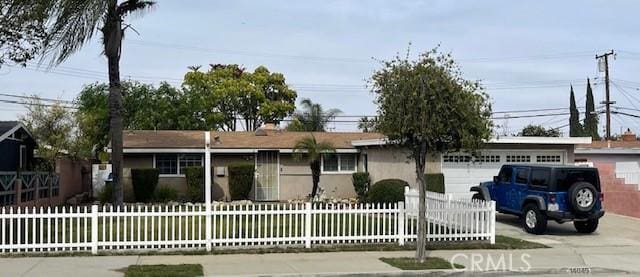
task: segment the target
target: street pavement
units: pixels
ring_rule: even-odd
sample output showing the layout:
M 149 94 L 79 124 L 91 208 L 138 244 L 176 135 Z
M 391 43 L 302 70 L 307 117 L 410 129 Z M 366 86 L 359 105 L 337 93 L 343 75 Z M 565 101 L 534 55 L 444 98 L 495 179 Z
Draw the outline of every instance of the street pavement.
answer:
M 525 272 L 529 275 L 560 276 L 578 276 L 587 274 L 605 276 L 640 276 L 640 220 L 609 214 L 602 219 L 600 228 L 596 233 L 588 235 L 577 234 L 571 223 L 559 224 L 550 222 L 548 234 L 537 236 L 525 233 L 520 227 L 517 217 L 498 215 L 497 233 L 542 243 L 552 247 L 545 249 L 517 250 L 508 251 L 502 250 L 431 251 L 429 255 L 444 258 L 466 266 L 465 271 L 438 271 L 404 272 L 379 261 L 379 257 L 412 257 L 413 251 L 377 252 L 290 253 L 270 254 L 189 255 L 125 256 L 47 257 L 9 258 L 0 259 L 0 276 L 122 276 L 125 268 L 133 264 L 202 264 L 206 276 L 261 276 L 270 275 L 293 276 L 367 276 L 371 275 L 388 276 L 446 275 L 451 276 L 481 275 L 485 276 L 510 276 Z

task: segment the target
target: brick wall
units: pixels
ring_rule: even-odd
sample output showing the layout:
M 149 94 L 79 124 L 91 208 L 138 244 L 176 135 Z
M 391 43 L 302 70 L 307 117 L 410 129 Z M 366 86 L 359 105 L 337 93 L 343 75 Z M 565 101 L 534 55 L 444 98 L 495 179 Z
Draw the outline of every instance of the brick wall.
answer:
M 640 191 L 636 185 L 625 184 L 624 179 L 616 178 L 615 173 L 615 163 L 598 162 L 593 165 L 599 169 L 602 190 L 605 194 L 604 201 L 605 211 L 609 213 L 613 213 L 640 218 Z

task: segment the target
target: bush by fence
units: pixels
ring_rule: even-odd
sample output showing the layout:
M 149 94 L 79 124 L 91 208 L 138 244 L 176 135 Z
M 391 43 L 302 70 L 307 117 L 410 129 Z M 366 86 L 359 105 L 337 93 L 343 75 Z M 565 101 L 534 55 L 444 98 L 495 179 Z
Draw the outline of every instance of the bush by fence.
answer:
M 186 200 L 192 202 L 204 202 L 204 172 L 203 167 L 197 166 L 192 167 L 187 167 L 185 170 L 185 176 L 187 184 Z
M 392 203 L 402 201 L 404 197 L 405 186 L 408 186 L 408 183 L 402 180 L 398 179 L 385 179 L 375 183 L 368 192 L 367 197 L 367 202 L 380 203 Z
M 437 173 L 435 174 L 425 174 L 426 182 L 426 190 L 428 191 L 441 193 L 445 193 L 444 176 L 442 173 Z
M 154 193 L 153 198 L 154 201 L 159 202 L 165 203 L 171 201 L 177 201 L 178 199 L 178 194 L 177 190 L 171 187 L 165 186 L 159 186 Z
M 159 174 L 159 170 L 154 168 L 135 168 L 131 169 L 132 183 L 134 192 L 135 200 L 139 202 L 147 202 L 151 199 L 156 188 L 158 184 Z
M 368 172 L 358 172 L 352 174 L 352 181 L 354 188 L 359 200 L 362 201 L 366 200 L 366 196 L 370 186 L 370 177 Z
M 229 179 L 229 189 L 230 195 L 232 200 L 241 200 L 248 199 L 253 183 L 255 168 L 254 164 L 246 163 L 235 163 L 228 165 Z

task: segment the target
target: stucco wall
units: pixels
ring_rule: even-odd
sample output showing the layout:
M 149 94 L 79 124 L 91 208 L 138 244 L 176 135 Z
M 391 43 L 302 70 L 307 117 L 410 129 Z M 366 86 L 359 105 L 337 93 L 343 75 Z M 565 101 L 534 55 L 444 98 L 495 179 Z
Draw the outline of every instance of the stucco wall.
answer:
M 133 186 L 132 187 L 131 170 L 133 168 L 153 168 L 153 154 L 126 154 L 123 163 L 123 175 L 124 193 L 125 201 L 134 201 Z M 176 189 L 180 195 L 184 195 L 186 192 L 186 179 L 182 176 L 161 176 L 158 182 L 158 186 L 167 186 Z
M 363 153 L 366 153 L 368 162 L 367 168 L 373 183 L 385 179 L 389 179 L 391 178 L 404 180 L 412 186 L 415 186 L 416 181 L 415 166 L 413 159 L 408 158 L 409 152 L 405 149 L 389 146 L 384 147 L 375 147 L 363 149 Z M 441 173 L 441 160 L 439 156 L 428 155 L 425 171 L 427 173 Z
M 228 170 L 227 166 L 232 163 L 248 163 L 255 164 L 255 159 L 253 154 L 227 154 L 223 155 L 219 154 L 214 154 L 216 155 L 212 155 L 212 167 L 213 165 L 212 173 L 214 177 L 212 185 L 212 200 L 229 200 L 230 198 L 228 180 Z M 220 176 L 216 175 L 215 168 L 218 167 L 224 167 L 225 172 L 224 176 Z
M 311 171 L 308 163 L 301 161 L 296 161 L 291 154 L 280 154 L 280 200 L 295 199 L 303 199 L 311 193 L 312 187 L 312 182 Z M 357 197 L 351 179 L 352 173 L 325 173 L 321 175 L 319 185 L 325 192 L 328 197 L 341 198 L 350 198 Z

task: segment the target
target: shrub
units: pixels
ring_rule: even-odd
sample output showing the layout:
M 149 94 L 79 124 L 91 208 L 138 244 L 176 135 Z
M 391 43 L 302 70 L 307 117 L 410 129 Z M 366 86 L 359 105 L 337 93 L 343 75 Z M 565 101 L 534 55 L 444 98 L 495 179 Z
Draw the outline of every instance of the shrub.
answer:
M 161 187 L 157 187 L 154 193 L 154 197 L 153 197 L 155 201 L 165 203 L 171 201 L 176 201 L 178 198 L 178 194 L 177 190 L 171 187 L 165 186 L 159 186 Z
M 426 182 L 426 190 L 428 191 L 441 193 L 445 193 L 444 179 L 444 175 L 441 173 L 438 173 L 434 174 L 425 174 Z
M 187 185 L 187 193 L 186 197 L 188 201 L 193 202 L 204 202 L 204 172 L 203 167 L 197 166 L 193 167 L 187 167 L 185 170 L 185 174 Z
M 159 170 L 154 168 L 140 168 L 136 169 L 131 169 L 132 181 L 135 199 L 138 202 L 148 202 L 152 197 L 156 187 L 157 187 L 159 175 Z
M 402 201 L 404 200 L 404 187 L 409 185 L 408 183 L 402 180 L 398 179 L 385 179 L 375 183 L 370 189 L 367 194 L 367 201 L 377 203 L 392 203 Z
M 253 185 L 254 174 L 255 170 L 254 164 L 246 163 L 237 163 L 228 165 L 229 181 L 229 189 L 230 195 L 232 200 L 239 200 L 248 199 L 249 194 Z
M 354 188 L 354 189 L 358 196 L 358 199 L 362 201 L 366 199 L 366 196 L 369 189 L 370 183 L 370 177 L 368 172 L 358 172 L 352 174 L 352 181 Z
M 97 199 L 101 204 L 109 203 L 112 201 L 113 193 L 113 186 L 111 182 L 106 182 L 102 189 L 98 192 Z

